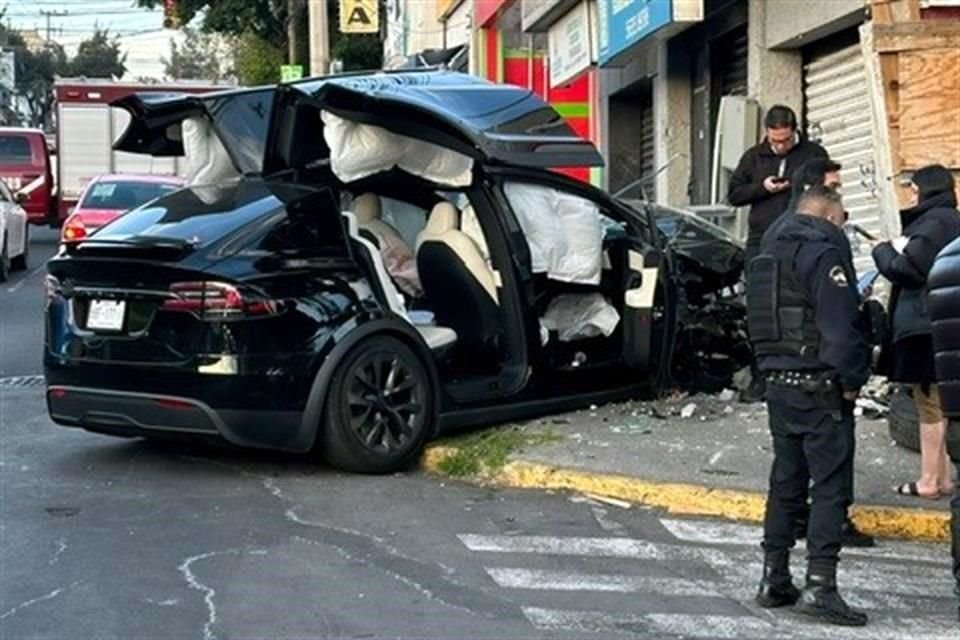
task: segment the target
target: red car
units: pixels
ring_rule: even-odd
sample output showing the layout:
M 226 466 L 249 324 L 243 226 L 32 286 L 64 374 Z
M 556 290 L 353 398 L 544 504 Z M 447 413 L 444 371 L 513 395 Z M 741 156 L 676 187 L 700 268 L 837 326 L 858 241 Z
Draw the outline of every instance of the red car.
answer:
M 26 198 L 22 205 L 28 216 L 28 222 L 35 224 L 46 224 L 53 220 L 56 206 L 54 199 L 54 182 L 49 151 L 44 133 L 39 129 L 0 127 L 0 178 L 14 194 L 25 194 Z
M 61 241 L 65 243 L 79 242 L 89 236 L 96 230 L 128 211 L 136 208 L 152 200 L 184 186 L 184 182 L 180 177 L 157 175 L 118 174 L 107 174 L 95 177 L 87 185 L 78 201 L 77 205 L 65 221 L 61 233 Z

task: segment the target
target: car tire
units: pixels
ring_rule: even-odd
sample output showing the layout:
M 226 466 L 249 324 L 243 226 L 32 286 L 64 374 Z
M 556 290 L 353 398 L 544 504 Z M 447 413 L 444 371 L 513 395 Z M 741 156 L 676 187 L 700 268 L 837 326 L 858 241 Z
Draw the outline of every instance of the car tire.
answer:
M 898 387 L 891 396 L 889 407 L 888 422 L 890 437 L 897 445 L 913 451 L 920 451 L 919 421 L 913 398 L 906 387 Z
M 411 348 L 398 339 L 383 335 L 374 335 L 366 338 L 348 352 L 338 364 L 331 379 L 326 398 L 321 442 L 325 459 L 333 466 L 347 471 L 376 474 L 393 472 L 408 467 L 416 461 L 434 425 L 435 417 L 434 398 L 427 369 Z
M 30 236 L 29 225 L 26 225 L 24 233 L 24 243 L 23 252 L 18 256 L 11 259 L 10 264 L 10 270 L 21 271 L 26 270 L 28 266 L 28 262 L 30 242 Z
M 6 282 L 9 276 L 11 266 L 8 252 L 7 239 L 5 235 L 0 246 L 0 282 Z

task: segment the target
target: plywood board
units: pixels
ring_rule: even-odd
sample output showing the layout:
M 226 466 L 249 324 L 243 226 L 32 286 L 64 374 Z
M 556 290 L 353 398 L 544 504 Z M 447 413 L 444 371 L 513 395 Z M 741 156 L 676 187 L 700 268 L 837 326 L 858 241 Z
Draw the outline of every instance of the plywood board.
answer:
M 952 49 L 932 49 L 921 52 L 905 52 L 898 54 L 899 114 L 899 153 L 904 170 L 936 162 L 952 168 L 960 168 L 960 50 Z
M 919 50 L 935 48 L 960 49 L 960 21 L 941 21 L 921 20 L 921 21 L 892 24 L 873 24 L 874 48 L 879 53 L 913 50 Z

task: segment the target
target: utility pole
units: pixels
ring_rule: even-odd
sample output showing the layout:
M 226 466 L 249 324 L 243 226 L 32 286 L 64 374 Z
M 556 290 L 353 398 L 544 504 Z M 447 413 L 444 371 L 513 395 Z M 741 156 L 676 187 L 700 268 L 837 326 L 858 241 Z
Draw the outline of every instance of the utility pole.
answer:
M 325 75 L 329 72 L 328 0 L 309 0 L 309 9 L 310 75 L 314 76 Z
M 300 46 L 302 34 L 300 29 L 301 17 L 305 0 L 287 0 L 287 9 L 288 63 L 292 65 L 301 64 L 304 62 L 300 57 Z
M 46 18 L 46 41 L 50 43 L 52 30 L 51 25 L 51 19 L 54 18 L 64 17 L 68 15 L 69 11 L 47 10 L 41 10 L 40 14 Z

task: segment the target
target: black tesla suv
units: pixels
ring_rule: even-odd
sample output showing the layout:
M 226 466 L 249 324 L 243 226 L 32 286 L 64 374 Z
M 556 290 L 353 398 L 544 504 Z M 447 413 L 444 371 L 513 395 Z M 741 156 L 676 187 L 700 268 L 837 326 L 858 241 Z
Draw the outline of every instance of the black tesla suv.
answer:
M 114 148 L 137 153 L 184 156 L 189 186 L 133 210 L 52 259 L 48 266 L 44 357 L 49 413 L 56 423 L 123 437 L 195 436 L 248 447 L 322 453 L 335 467 L 364 472 L 388 472 L 413 462 L 427 440 L 444 430 L 557 411 L 656 389 L 692 366 L 724 378 L 744 361 L 742 310 L 733 292 L 742 268 L 742 248 L 723 231 L 687 213 L 624 201 L 547 168 L 599 165 L 597 149 L 576 136 L 555 110 L 528 91 L 442 70 L 329 77 L 285 85 L 196 96 L 133 96 L 117 101 L 133 118 Z

